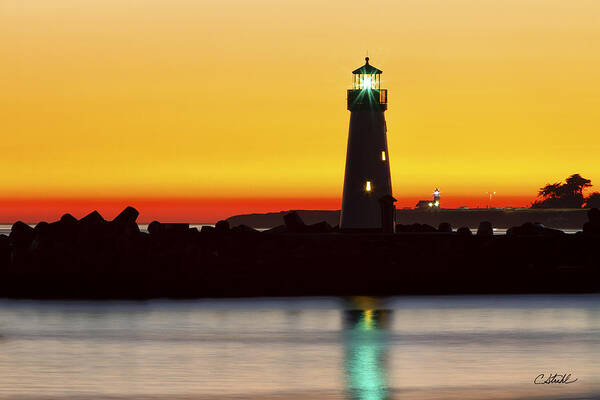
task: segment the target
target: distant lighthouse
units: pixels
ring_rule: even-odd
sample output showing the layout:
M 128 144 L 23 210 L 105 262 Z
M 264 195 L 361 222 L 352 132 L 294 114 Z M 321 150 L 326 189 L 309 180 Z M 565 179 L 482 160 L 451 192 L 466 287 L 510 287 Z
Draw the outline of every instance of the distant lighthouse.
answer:
M 347 91 L 347 108 L 351 111 L 346 160 L 340 227 L 343 231 L 368 230 L 389 232 L 394 223 L 394 210 L 390 172 L 386 122 L 384 113 L 387 108 L 387 89 L 381 89 L 381 77 L 382 71 L 369 64 L 368 56 L 365 65 L 353 71 L 353 88 Z

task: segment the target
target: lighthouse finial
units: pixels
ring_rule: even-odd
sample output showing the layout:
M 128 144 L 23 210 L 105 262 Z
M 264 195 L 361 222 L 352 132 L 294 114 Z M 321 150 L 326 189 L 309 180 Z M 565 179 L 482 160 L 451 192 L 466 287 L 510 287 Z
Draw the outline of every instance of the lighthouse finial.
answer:
M 367 57 L 369 56 L 365 57 L 366 64 L 369 64 L 369 57 Z

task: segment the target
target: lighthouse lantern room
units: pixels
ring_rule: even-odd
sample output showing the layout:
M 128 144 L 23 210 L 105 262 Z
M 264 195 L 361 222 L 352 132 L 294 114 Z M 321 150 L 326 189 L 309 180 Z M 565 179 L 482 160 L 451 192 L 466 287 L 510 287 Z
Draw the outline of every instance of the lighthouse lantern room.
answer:
M 366 57 L 366 63 L 361 67 L 356 69 L 352 72 L 353 78 L 352 89 L 348 90 L 348 110 L 370 109 L 387 110 L 387 89 L 381 89 L 381 77 L 382 71 L 375 67 L 369 64 L 369 57 Z
M 381 70 L 369 64 L 369 60 L 367 56 L 365 64 L 352 72 L 353 76 L 352 89 L 347 90 L 347 108 L 351 113 L 347 149 L 340 227 L 344 231 L 389 231 L 389 227 L 395 221 L 384 221 L 383 219 L 394 218 L 394 213 L 389 211 L 392 195 L 386 123 L 384 113 L 387 108 L 387 90 L 381 88 Z M 382 202 L 383 197 L 388 200 Z M 385 213 L 382 207 L 386 207 Z

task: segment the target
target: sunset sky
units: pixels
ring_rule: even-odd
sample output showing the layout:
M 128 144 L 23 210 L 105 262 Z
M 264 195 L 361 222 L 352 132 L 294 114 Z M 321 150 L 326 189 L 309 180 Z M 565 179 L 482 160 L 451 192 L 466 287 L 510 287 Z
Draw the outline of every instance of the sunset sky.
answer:
M 96 208 L 109 218 L 128 203 L 141 210 L 141 220 L 208 222 L 235 214 L 300 208 L 340 209 L 349 115 L 346 109 L 346 91 L 352 82 L 351 71 L 363 64 L 367 50 L 372 64 L 384 71 L 381 85 L 389 90 L 388 137 L 393 190 L 400 208 L 430 197 L 435 186 L 440 188 L 443 207 L 488 205 L 486 192 L 497 191 L 493 206 L 526 206 L 534 200 L 539 187 L 577 172 L 600 185 L 600 2 L 596 0 L 420 0 L 366 1 L 117 0 L 0 0 L 0 221 L 53 219 L 68 211 L 79 217 Z

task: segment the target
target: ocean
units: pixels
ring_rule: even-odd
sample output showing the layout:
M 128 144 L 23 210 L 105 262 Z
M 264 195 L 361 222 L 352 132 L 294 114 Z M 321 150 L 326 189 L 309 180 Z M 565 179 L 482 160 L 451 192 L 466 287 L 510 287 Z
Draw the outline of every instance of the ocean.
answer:
M 11 399 L 316 399 L 581 399 L 600 398 L 600 295 L 506 295 L 498 296 L 438 296 L 377 298 L 291 298 L 124 302 L 0 300 L 0 399 Z M 567 383 L 538 384 L 554 373 L 567 376 Z

